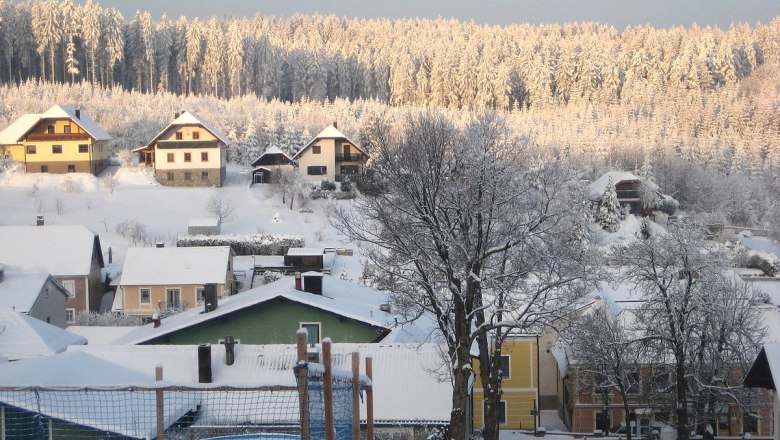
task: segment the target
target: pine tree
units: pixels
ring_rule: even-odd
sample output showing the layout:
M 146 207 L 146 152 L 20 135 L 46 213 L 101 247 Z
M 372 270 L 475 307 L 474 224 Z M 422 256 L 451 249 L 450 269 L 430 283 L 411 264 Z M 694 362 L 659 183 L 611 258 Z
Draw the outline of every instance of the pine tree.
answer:
M 609 232 L 616 232 L 619 227 L 620 213 L 615 186 L 611 177 L 610 177 L 607 185 L 602 194 L 597 208 L 596 219 L 597 223 L 604 229 Z
M 90 74 L 89 80 L 96 83 L 96 62 L 98 49 L 100 42 L 102 31 L 101 12 L 101 8 L 91 0 L 87 0 L 86 4 L 82 7 L 80 13 L 82 18 L 81 27 L 81 36 L 87 49 L 88 55 L 88 64 L 86 72 Z

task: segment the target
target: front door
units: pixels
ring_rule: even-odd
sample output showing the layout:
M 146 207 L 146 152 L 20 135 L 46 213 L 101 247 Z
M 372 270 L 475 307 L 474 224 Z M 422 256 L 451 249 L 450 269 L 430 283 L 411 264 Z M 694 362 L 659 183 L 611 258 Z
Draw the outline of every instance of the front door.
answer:
M 254 174 L 254 183 L 256 184 L 260 183 L 264 183 L 264 176 L 262 172 L 259 172 Z

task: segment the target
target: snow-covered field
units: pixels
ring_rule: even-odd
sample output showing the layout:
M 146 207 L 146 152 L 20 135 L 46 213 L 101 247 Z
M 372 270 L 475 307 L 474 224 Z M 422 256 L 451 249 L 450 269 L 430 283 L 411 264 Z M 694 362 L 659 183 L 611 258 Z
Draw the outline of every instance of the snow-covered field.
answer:
M 161 240 L 167 246 L 174 246 L 176 236 L 187 233 L 187 226 L 191 219 L 210 215 L 207 210 L 207 200 L 215 195 L 232 201 L 236 207 L 233 221 L 222 225 L 222 234 L 301 234 L 307 247 L 347 247 L 355 249 L 355 256 L 339 256 L 335 261 L 332 273 L 337 276 L 342 275 L 354 280 L 360 277 L 362 270 L 358 251 L 353 244 L 347 243 L 329 223 L 325 212 L 329 203 L 348 203 L 325 200 L 309 200 L 303 210 L 297 203 L 294 210 L 284 207 L 274 185 L 257 185 L 249 187 L 246 167 L 229 166 L 225 185 L 221 188 L 180 188 L 163 186 L 157 183 L 148 169 L 133 167 L 122 168 L 110 167 L 99 177 L 81 173 L 63 175 L 45 174 L 29 174 L 11 171 L 0 173 L 0 225 L 35 225 L 37 215 L 43 215 L 47 225 L 82 224 L 99 233 L 107 269 L 112 274 L 120 273 L 127 247 L 152 245 Z M 147 238 L 144 243 L 134 243 L 116 232 L 117 223 L 136 221 L 146 226 Z M 117 186 L 111 191 L 105 180 L 113 176 Z M 108 266 L 109 247 L 114 261 Z

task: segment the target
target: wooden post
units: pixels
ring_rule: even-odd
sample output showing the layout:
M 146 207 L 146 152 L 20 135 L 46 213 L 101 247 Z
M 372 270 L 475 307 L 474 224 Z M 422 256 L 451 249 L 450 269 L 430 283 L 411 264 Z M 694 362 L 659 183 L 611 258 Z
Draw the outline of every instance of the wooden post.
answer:
M 371 384 L 366 387 L 367 426 L 367 440 L 374 440 L 374 429 L 373 408 L 373 380 L 372 357 L 365 357 L 366 367 L 366 375 L 372 382 Z
M 360 384 L 359 363 L 360 357 L 358 351 L 352 351 L 352 408 L 353 440 L 360 440 L 360 394 Z
M 322 340 L 322 351 L 324 368 L 323 381 L 325 429 L 325 440 L 334 440 L 335 434 L 334 422 L 333 393 L 332 361 L 331 354 L 331 341 L 329 337 Z
M 164 402 L 163 391 L 159 388 L 156 392 L 156 408 L 157 430 L 157 440 L 163 440 L 164 438 L 165 425 L 164 420 Z M 163 369 L 161 365 L 157 365 L 155 368 L 155 380 L 159 382 L 163 380 Z
M 300 416 L 301 440 L 310 440 L 310 423 L 309 410 L 308 387 L 308 368 L 303 368 L 299 367 L 298 372 L 298 385 Z M 307 332 L 304 328 L 296 333 L 297 351 L 298 365 L 307 363 Z

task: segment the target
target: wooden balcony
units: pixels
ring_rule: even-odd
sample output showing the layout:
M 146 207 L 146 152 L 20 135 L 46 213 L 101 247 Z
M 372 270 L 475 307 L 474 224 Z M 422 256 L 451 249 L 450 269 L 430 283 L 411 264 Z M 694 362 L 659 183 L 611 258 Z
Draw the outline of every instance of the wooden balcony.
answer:
M 338 162 L 359 162 L 363 161 L 363 155 L 359 153 L 354 153 L 350 154 L 336 154 L 335 161 Z
M 71 141 L 90 140 L 91 138 L 89 134 L 85 133 L 32 133 L 27 135 L 26 141 Z

